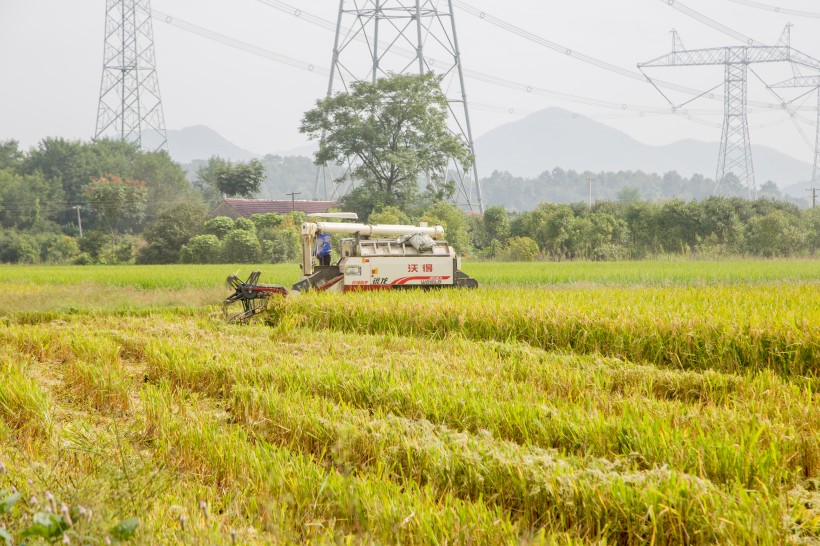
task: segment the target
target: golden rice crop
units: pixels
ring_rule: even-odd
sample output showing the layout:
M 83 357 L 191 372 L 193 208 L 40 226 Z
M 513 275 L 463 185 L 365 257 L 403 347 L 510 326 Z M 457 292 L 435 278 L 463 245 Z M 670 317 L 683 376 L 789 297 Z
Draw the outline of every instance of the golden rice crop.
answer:
M 525 274 L 497 289 L 310 296 L 272 301 L 267 319 L 243 327 L 221 323 L 216 307 L 180 306 L 191 289 L 202 297 L 214 287 L 173 287 L 178 271 L 163 272 L 155 289 L 133 269 L 121 278 L 81 282 L 72 296 L 70 283 L 49 284 L 48 275 L 18 286 L 40 307 L 7 313 L 0 328 L 0 491 L 13 486 L 25 490 L 25 501 L 0 520 L 13 534 L 25 527 L 47 491 L 72 506 L 93 508 L 94 519 L 66 531 L 73 543 L 100 542 L 118 520 L 139 517 L 136 542 L 155 544 L 383 543 L 696 544 L 733 543 L 786 544 L 820 541 L 820 394 L 818 390 L 819 286 L 788 267 L 781 283 L 767 264 L 752 283 L 729 277 L 723 266 L 701 272 L 698 280 L 668 283 L 670 268 L 644 284 L 629 265 L 605 279 L 594 264 L 579 264 L 579 275 L 598 275 L 596 285 L 525 288 Z M 111 298 L 101 303 L 90 297 L 98 288 Z M 145 285 L 130 297 L 129 286 Z

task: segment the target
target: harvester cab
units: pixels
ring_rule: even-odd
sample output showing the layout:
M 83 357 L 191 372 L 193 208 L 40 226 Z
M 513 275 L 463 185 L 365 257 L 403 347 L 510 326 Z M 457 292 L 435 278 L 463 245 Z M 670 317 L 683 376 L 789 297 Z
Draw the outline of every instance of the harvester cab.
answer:
M 310 220 L 301 225 L 301 279 L 288 290 L 281 286 L 258 284 L 259 272 L 254 272 L 246 283 L 233 276 L 228 278 L 229 285 L 235 292 L 222 304 L 229 321 L 245 321 L 263 310 L 267 299 L 273 295 L 297 294 L 313 291 L 334 291 L 338 292 L 444 287 L 476 288 L 478 283 L 461 271 L 461 258 L 443 238 L 443 226 L 367 224 L 351 222 L 329 222 L 324 220 L 358 220 L 354 213 L 309 214 Z M 335 235 L 350 235 L 340 240 L 338 262 L 324 266 L 314 264 L 314 243 L 319 232 Z M 230 311 L 233 304 L 240 304 L 242 308 L 234 312 Z

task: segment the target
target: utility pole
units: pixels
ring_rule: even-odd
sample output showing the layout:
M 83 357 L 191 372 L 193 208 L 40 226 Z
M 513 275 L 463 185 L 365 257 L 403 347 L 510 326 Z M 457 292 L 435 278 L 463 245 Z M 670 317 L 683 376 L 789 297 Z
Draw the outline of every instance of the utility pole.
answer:
M 589 176 L 585 179 L 588 183 L 589 189 L 589 206 L 591 210 L 593 202 L 592 195 L 592 187 L 593 177 Z
M 79 238 L 82 239 L 83 237 L 83 232 L 82 227 L 81 216 L 80 212 L 82 207 L 81 205 L 76 205 L 72 207 L 72 208 L 76 209 L 77 213 L 78 226 L 79 230 Z
M 807 192 L 811 192 L 812 198 L 812 209 L 816 208 L 818 189 L 815 185 L 814 187 L 805 189 Z
M 292 204 L 292 211 L 295 212 L 295 196 L 297 195 L 301 195 L 301 192 L 292 192 L 285 194 L 291 196 Z

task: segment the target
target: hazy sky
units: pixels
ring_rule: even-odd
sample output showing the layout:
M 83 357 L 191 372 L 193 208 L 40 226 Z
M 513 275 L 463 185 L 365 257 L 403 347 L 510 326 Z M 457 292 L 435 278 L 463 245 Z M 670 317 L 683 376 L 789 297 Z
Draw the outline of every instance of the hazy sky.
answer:
M 320 68 L 329 67 L 334 33 L 256 0 L 152 0 L 153 10 L 316 66 L 313 71 L 288 66 L 193 35 L 162 19 L 153 21 L 158 69 L 167 129 L 205 124 L 242 147 L 261 154 L 288 150 L 306 144 L 297 127 L 303 112 L 326 92 L 328 82 Z M 17 139 L 26 147 L 49 135 L 87 139 L 93 136 L 102 67 L 105 0 L 0 0 L 0 140 Z M 670 7 L 665 0 L 470 0 L 469 5 L 565 47 L 627 69 L 672 50 L 670 30 L 675 27 L 688 48 L 735 45 L 739 42 Z M 464 68 L 532 86 L 617 103 L 665 109 L 669 105 L 651 85 L 592 66 L 514 35 L 456 7 L 456 16 Z M 624 131 L 644 142 L 662 144 L 685 138 L 719 140 L 722 101 L 702 99 L 686 107 L 699 114 L 694 119 L 574 103 L 466 79 L 468 100 L 480 106 L 472 111 L 475 136 L 542 108 L 559 107 L 578 112 Z M 820 30 L 819 18 L 790 17 L 741 5 L 730 0 L 680 0 L 684 5 L 761 42 L 775 43 L 787 22 L 793 22 L 792 46 L 820 58 L 820 44 L 812 40 Z M 776 108 L 753 106 L 749 117 L 753 143 L 769 145 L 805 161 L 812 161 L 814 134 L 814 99 L 810 99 L 801 115 L 806 121 L 798 122 Z M 657 77 L 706 91 L 723 80 L 722 66 L 705 69 L 664 69 L 652 73 Z M 335 22 L 339 0 L 287 0 L 305 13 Z M 771 0 L 767 3 L 795 10 L 820 11 L 817 0 Z M 750 99 L 766 103 L 778 102 L 750 73 Z M 785 79 L 791 75 L 786 67 L 763 67 L 755 70 L 764 78 Z

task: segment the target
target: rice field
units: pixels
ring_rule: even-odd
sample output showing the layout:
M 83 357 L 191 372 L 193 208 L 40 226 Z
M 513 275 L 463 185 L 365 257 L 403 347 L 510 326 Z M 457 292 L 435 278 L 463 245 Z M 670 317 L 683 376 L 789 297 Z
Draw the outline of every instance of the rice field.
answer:
M 0 530 L 18 539 L 38 513 L 71 518 L 71 526 L 56 528 L 74 543 L 102 544 L 106 537 L 126 539 L 122 523 L 139 520 L 130 542 L 142 544 L 399 543 L 406 544 L 820 544 L 820 261 L 536 264 L 465 264 L 465 270 L 482 284 L 478 290 L 314 295 L 272 301 L 265 318 L 241 327 L 222 323 L 215 303 L 225 296 L 224 276 L 251 271 L 248 266 L 154 267 L 0 267 L 0 419 Z M 259 266 L 266 282 L 292 283 L 293 266 Z M 7 511 L 2 506 L 13 487 L 22 495 Z

